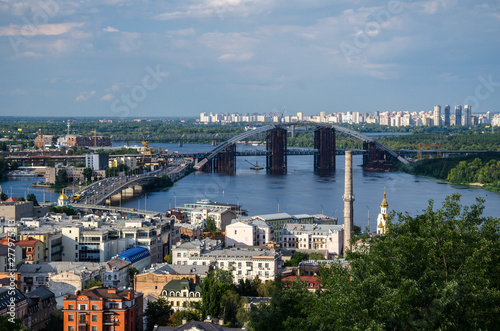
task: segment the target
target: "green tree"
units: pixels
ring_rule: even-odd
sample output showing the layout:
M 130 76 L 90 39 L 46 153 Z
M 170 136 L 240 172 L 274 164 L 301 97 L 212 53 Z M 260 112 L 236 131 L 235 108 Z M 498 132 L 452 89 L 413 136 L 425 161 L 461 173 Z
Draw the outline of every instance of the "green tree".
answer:
M 221 300 L 226 292 L 234 288 L 232 275 L 230 271 L 216 269 L 211 271 L 209 275 L 205 279 L 202 284 L 202 316 L 205 317 L 210 314 L 213 317 L 223 317 L 224 307 Z
M 480 198 L 470 207 L 461 207 L 459 195 L 453 195 L 446 198 L 441 209 L 435 210 L 432 199 L 425 213 L 415 216 L 399 213 L 396 222 L 388 221 L 386 235 L 374 240 L 368 252 L 349 252 L 350 267 L 345 267 L 340 264 L 333 264 L 320 270 L 321 279 L 325 289 L 301 300 L 290 299 L 296 310 L 285 316 L 260 311 L 250 318 L 253 325 L 260 326 L 259 313 L 271 315 L 288 330 L 465 330 L 485 330 L 496 329 L 500 322 L 500 218 L 483 217 L 484 200 Z M 290 289 L 282 289 L 285 294 Z M 265 330 L 256 326 L 255 330 Z
M 63 314 L 61 310 L 56 309 L 51 312 L 47 324 L 43 330 L 44 331 L 63 331 L 64 325 Z
M 164 261 L 168 264 L 172 264 L 173 260 L 172 252 L 169 253 L 169 254 L 164 257 Z
M 57 206 L 59 207 L 53 206 L 49 206 L 49 212 L 58 213 L 64 213 L 69 216 L 70 215 L 77 215 L 77 211 L 73 208 L 69 206 Z
M 312 252 L 314 253 L 309 254 L 309 259 L 312 260 L 324 260 L 325 258 L 326 257 L 322 254 L 317 252 Z
M 186 318 L 188 322 L 193 320 L 196 321 L 200 321 L 201 317 L 200 312 L 196 310 L 186 309 L 187 310 L 183 310 L 177 311 L 171 315 L 169 319 L 168 326 L 177 326 L 182 324 L 182 319 Z
M 133 284 L 135 276 L 140 273 L 138 269 L 132 266 L 129 269 L 129 279 L 132 284 Z
M 12 163 L 11 161 L 10 169 L 13 170 L 17 170 L 19 167 L 19 165 L 17 161 L 13 161 Z
M 57 188 L 61 188 L 66 186 L 68 182 L 68 180 L 67 171 L 64 169 L 60 169 L 57 173 L 54 186 Z
M 92 170 L 92 169 L 87 167 L 87 168 L 84 169 L 82 173 L 83 177 L 85 178 L 86 182 L 91 182 L 92 178 L 93 171 Z
M 165 326 L 169 323 L 169 319 L 172 312 L 171 306 L 167 300 L 162 297 L 158 297 L 160 298 L 156 301 L 152 301 L 148 302 L 145 311 L 144 315 L 147 319 L 147 324 L 146 331 L 152 331 L 155 325 Z
M 4 201 L 8 199 L 7 193 L 6 195 L 4 192 L 1 192 L 0 197 L 1 201 Z
M 20 318 L 18 318 L 14 319 L 14 322 L 11 322 L 10 318 L 7 314 L 7 316 L 0 316 L 0 330 L 27 331 L 29 331 L 29 328 L 25 326 Z
M 216 226 L 215 221 L 212 216 L 208 216 L 206 221 L 205 223 L 205 227 L 204 231 L 206 232 L 210 232 L 213 234 L 217 231 L 217 227 Z
M 309 255 L 307 253 L 299 252 L 295 252 L 297 253 L 293 254 L 290 260 L 285 262 L 285 266 L 287 267 L 294 266 L 296 267 L 302 261 L 307 260 L 309 259 Z
M 86 287 L 84 288 L 88 289 L 94 287 L 98 287 L 102 286 L 102 282 L 99 280 L 91 280 L 86 283 Z
M 39 203 L 37 201 L 36 195 L 31 193 L 27 195 L 27 199 L 25 200 L 29 201 L 33 201 L 34 205 L 35 206 L 39 206 Z

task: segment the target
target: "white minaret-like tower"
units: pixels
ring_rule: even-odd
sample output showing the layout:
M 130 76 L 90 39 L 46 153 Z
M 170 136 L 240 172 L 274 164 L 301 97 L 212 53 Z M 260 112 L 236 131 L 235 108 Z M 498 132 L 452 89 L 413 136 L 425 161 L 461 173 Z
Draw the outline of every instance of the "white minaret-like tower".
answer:
M 351 249 L 351 233 L 353 230 L 353 203 L 355 199 L 353 192 L 352 169 L 352 151 L 345 151 L 345 189 L 343 197 L 344 205 L 344 254 Z

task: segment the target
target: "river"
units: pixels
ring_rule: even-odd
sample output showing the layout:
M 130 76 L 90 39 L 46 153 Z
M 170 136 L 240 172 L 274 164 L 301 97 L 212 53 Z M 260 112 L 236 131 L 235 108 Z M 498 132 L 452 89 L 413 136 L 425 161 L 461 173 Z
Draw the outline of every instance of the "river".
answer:
M 320 177 L 313 172 L 313 156 L 288 156 L 288 174 L 280 176 L 267 175 L 264 169 L 259 171 L 248 169 L 252 166 L 244 160 L 265 166 L 265 157 L 237 157 L 237 171 L 235 176 L 201 173 L 194 173 L 175 183 L 173 187 L 167 190 L 149 193 L 144 197 L 124 202 L 122 206 L 133 208 L 144 208 L 146 203 L 148 210 L 165 212 L 168 208 L 206 198 L 217 202 L 238 203 L 252 215 L 285 212 L 291 214 L 314 214 L 321 213 L 339 218 L 339 224 L 343 223 L 343 205 L 342 196 L 344 188 L 344 156 L 337 156 L 337 170 L 329 177 Z M 440 207 L 445 197 L 454 193 L 461 193 L 463 205 L 472 205 L 477 197 L 482 197 L 486 200 L 484 215 L 500 217 L 500 193 L 491 192 L 474 187 L 445 184 L 428 179 L 398 172 L 382 173 L 364 172 L 360 166 L 363 157 L 356 154 L 353 158 L 353 183 L 355 199 L 354 206 L 354 223 L 365 229 L 370 216 L 370 231 L 376 231 L 376 221 L 385 188 L 390 210 L 401 212 L 407 211 L 414 216 L 427 208 L 429 199 L 434 199 L 436 207 Z M 14 196 L 24 196 L 28 188 L 30 193 L 36 194 L 39 201 L 43 201 L 43 189 L 28 187 L 33 180 L 20 180 L 1 183 L 3 190 L 10 196 L 11 185 Z M 184 144 L 183 148 L 175 144 L 151 143 L 152 147 L 181 152 L 209 151 L 213 147 L 209 145 L 193 144 Z M 56 201 L 58 193 L 46 191 L 46 200 Z M 238 150 L 261 148 L 253 146 L 238 145 Z

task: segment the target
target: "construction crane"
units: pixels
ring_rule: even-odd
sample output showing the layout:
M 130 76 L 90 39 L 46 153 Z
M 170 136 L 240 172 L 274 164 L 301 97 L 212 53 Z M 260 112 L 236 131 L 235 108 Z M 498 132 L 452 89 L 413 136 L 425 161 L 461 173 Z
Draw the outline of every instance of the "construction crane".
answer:
M 251 165 L 252 165 L 252 168 L 249 169 L 256 170 L 262 170 L 263 168 L 258 165 L 258 162 L 255 163 L 257 164 L 254 164 L 250 162 L 248 160 L 244 160 Z
M 148 142 L 143 142 L 145 141 L 141 142 L 142 150 L 141 152 L 143 156 L 142 159 L 143 164 L 144 162 L 146 154 L 147 155 L 149 155 L 151 161 L 152 157 L 152 155 L 151 148 Z
M 441 143 L 437 143 L 435 144 L 418 144 L 417 147 L 418 147 L 417 152 L 417 158 L 418 160 L 422 159 L 422 147 L 436 147 L 437 151 L 436 159 L 437 158 L 441 158 L 442 156 L 442 147 Z

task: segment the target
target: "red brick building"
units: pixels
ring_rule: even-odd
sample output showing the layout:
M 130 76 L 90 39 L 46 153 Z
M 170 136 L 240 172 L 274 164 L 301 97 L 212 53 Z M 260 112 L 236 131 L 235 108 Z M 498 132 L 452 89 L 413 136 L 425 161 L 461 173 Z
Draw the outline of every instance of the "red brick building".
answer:
M 115 288 L 94 287 L 94 288 L 79 291 L 74 295 L 64 297 L 64 331 L 76 331 L 80 330 L 91 331 L 143 331 L 143 294 L 132 290 L 119 290 Z

